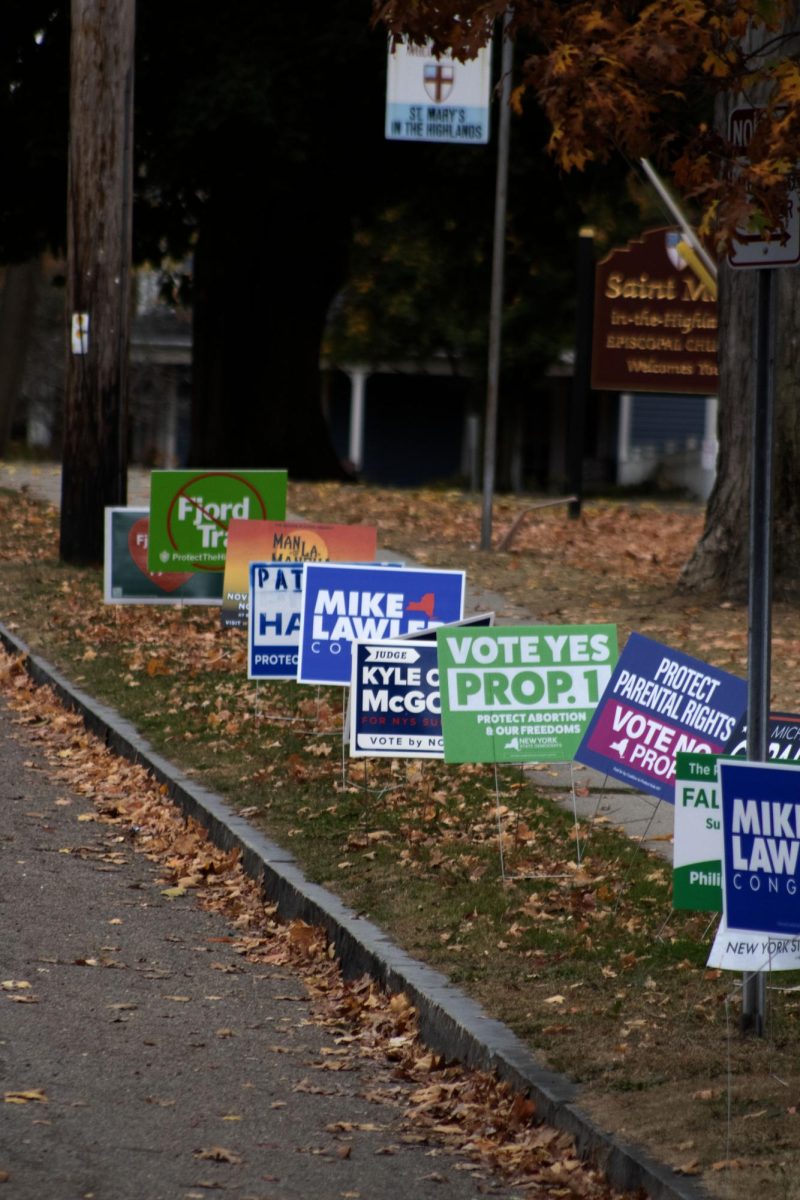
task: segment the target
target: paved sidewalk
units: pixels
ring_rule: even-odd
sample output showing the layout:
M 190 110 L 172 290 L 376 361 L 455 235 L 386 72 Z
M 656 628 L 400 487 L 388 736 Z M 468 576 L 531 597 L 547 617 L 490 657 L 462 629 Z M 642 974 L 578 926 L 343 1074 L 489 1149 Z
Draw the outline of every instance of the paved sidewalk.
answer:
M 0 1191 L 11 1200 L 195 1200 L 219 1193 L 242 1200 L 385 1200 L 403 1191 L 422 1200 L 471 1200 L 481 1194 L 512 1194 L 431 1145 L 406 1144 L 391 1097 L 399 1082 L 370 1060 L 355 1060 L 352 1070 L 330 1071 L 335 1032 L 309 1021 L 309 997 L 291 969 L 249 964 L 224 940 L 232 933 L 220 918 L 201 910 L 191 896 L 168 900 L 155 866 L 121 837 L 119 828 L 82 819 L 88 803 L 54 784 L 38 750 L 4 707 L 0 707 L 0 799 L 4 815 L 0 849 L 0 917 L 4 931 L 0 967 Z M 365 1098 L 385 1094 L 389 1102 Z
M 61 497 L 61 463 L 28 461 L 10 461 L 0 460 L 0 488 L 23 491 L 36 498 L 59 506 Z M 150 486 L 150 470 L 139 467 L 130 467 L 128 473 L 128 504 L 132 506 L 149 506 Z

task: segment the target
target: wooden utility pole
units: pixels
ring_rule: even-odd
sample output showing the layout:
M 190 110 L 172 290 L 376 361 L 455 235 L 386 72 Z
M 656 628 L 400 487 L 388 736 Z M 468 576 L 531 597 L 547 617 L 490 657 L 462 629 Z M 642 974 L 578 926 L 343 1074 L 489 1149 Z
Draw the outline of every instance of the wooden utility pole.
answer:
M 103 506 L 125 504 L 127 492 L 127 425 L 132 183 L 132 125 L 135 0 L 72 0 L 68 208 L 67 373 L 64 419 L 60 556 L 69 563 L 99 563 L 103 559 Z

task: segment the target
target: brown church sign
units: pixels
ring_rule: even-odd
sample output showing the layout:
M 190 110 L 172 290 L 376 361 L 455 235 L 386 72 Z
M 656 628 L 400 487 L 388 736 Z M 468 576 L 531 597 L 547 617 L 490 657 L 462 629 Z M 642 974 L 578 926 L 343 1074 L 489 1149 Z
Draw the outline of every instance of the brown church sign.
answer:
M 596 390 L 714 395 L 717 391 L 717 298 L 679 253 L 680 232 L 659 227 L 644 233 L 641 238 L 631 240 L 625 248 L 616 248 L 596 266 L 595 305 L 592 360 L 592 387 Z

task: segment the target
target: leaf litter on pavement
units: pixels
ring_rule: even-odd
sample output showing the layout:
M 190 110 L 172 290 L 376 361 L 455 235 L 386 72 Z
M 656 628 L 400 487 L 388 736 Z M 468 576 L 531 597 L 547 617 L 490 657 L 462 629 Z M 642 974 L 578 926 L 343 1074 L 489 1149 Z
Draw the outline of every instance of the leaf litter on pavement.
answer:
M 385 995 L 368 976 L 351 983 L 342 977 L 323 932 L 298 919 L 285 923 L 277 919 L 276 906 L 266 903 L 257 883 L 244 873 L 238 849 L 225 852 L 212 844 L 205 830 L 192 819 L 186 819 L 165 795 L 166 791 L 140 766 L 121 760 L 85 729 L 79 716 L 64 711 L 51 689 L 34 686 L 20 662 L 5 653 L 0 658 L 0 680 L 7 703 L 34 738 L 50 764 L 54 777 L 81 796 L 95 800 L 99 823 L 127 837 L 134 831 L 134 848 L 161 866 L 165 882 L 183 880 L 183 892 L 192 891 L 203 908 L 219 913 L 233 930 L 230 945 L 249 962 L 291 966 L 300 974 L 312 998 L 314 1019 L 347 1047 L 322 1048 L 323 1061 L 310 1067 L 317 1070 L 346 1069 L 353 1054 L 389 1060 L 399 1084 L 391 1090 L 392 1100 L 404 1110 L 405 1137 L 442 1145 L 500 1174 L 515 1186 L 545 1189 L 550 1196 L 606 1198 L 614 1195 L 599 1171 L 578 1160 L 572 1137 L 537 1123 L 535 1104 L 491 1076 L 449 1065 L 421 1044 L 414 1008 L 403 994 Z M 215 1146 L 197 1148 L 196 1159 L 237 1164 L 242 1157 L 228 1148 Z M 47 1102 L 41 1089 L 5 1092 L 5 1103 Z M 10 991 L 29 986 L 25 981 L 9 981 L 1 986 Z M 344 1125 L 329 1131 L 336 1134 L 349 1132 Z M 70 750 L 68 766 L 62 753 L 66 744 Z M 231 1036 L 233 1031 L 218 1029 L 217 1036 Z M 30 727 L 31 713 L 36 712 L 35 730 Z M 166 999 L 188 1001 L 190 997 L 172 996 Z
M 738 990 L 733 976 L 703 969 L 712 933 L 704 916 L 670 913 L 668 867 L 619 837 L 601 818 L 581 822 L 579 861 L 572 821 L 551 802 L 549 772 L 501 771 L 496 783 L 484 767 L 372 761 L 347 764 L 341 756 L 341 691 L 247 683 L 242 634 L 220 631 L 215 609 L 103 607 L 98 573 L 69 570 L 55 563 L 55 514 L 24 501 L 14 507 L 16 523 L 0 524 L 0 611 L 11 625 L 86 689 L 120 709 L 166 754 L 229 799 L 296 855 L 307 872 L 384 926 L 410 951 L 444 970 L 529 1043 L 541 1059 L 581 1081 L 581 1103 L 599 1119 L 687 1173 L 703 1172 L 705 1187 L 724 1196 L 751 1196 L 764 1172 L 791 1170 L 800 1073 L 795 1054 L 798 1006 L 786 975 L 771 999 L 770 1037 L 759 1043 L 736 1036 Z M 678 572 L 702 526 L 695 506 L 615 503 L 588 505 L 576 523 L 554 509 L 528 512 L 508 553 L 486 555 L 478 551 L 479 502 L 460 493 L 291 484 L 290 508 L 311 519 L 373 522 L 384 545 L 434 566 L 465 567 L 472 582 L 503 592 L 517 607 L 548 623 L 617 622 L 621 645 L 632 628 L 742 675 L 746 658 L 746 611 L 729 601 L 677 592 Z M 773 706 L 797 710 L 800 622 L 789 606 L 775 605 Z M 69 715 L 50 710 L 44 721 L 32 704 L 18 714 L 34 737 L 58 736 L 57 765 L 81 794 L 82 730 Z M 188 862 L 180 854 L 164 875 L 164 889 L 193 894 L 216 891 L 217 876 L 196 849 Z M 104 822 L 128 793 L 128 764 L 115 762 L 96 791 Z M 502 496 L 495 507 L 496 539 L 522 511 L 526 501 Z M 110 841 L 92 851 L 107 870 L 122 849 Z M 295 926 L 293 954 L 315 944 L 315 931 Z M 27 687 L 20 671 L 9 668 L 5 682 L 12 694 Z M 499 878 L 500 845 L 514 881 Z M 154 831 L 150 851 L 167 853 Z

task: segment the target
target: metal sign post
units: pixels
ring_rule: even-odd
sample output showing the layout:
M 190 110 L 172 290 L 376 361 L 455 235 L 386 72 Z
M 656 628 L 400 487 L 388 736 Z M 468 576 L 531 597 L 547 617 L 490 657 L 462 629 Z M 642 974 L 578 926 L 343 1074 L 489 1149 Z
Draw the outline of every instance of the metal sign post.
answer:
M 577 270 L 577 299 L 575 341 L 575 360 L 571 394 L 569 431 L 570 443 L 569 490 L 574 494 L 568 510 L 570 518 L 580 518 L 583 495 L 583 464 L 586 412 L 590 390 L 594 296 L 594 229 L 588 226 L 580 229 L 579 234 Z
M 747 758 L 752 761 L 766 761 L 770 686 L 771 650 L 774 418 L 774 366 L 776 317 L 774 299 L 774 269 L 766 268 L 758 271 L 756 343 L 756 385 L 753 405 L 749 548 L 750 555 L 748 665 Z M 766 1012 L 766 977 L 763 972 L 742 974 L 742 1030 L 763 1037 Z
M 756 347 L 756 376 L 753 406 L 749 549 L 750 559 L 749 598 L 747 756 L 750 761 L 766 761 L 770 687 L 771 641 L 774 424 L 774 371 L 776 315 L 774 268 L 800 264 L 800 224 L 796 188 L 792 193 L 786 223 L 764 234 L 743 229 L 736 231 L 729 256 L 730 266 L 741 269 L 758 268 Z M 741 1029 L 763 1037 L 766 1014 L 766 977 L 763 972 L 743 973 Z M 728 130 L 730 140 L 745 156 L 750 138 L 765 109 L 748 106 L 731 109 Z
M 507 35 L 512 10 L 506 9 L 503 25 L 501 72 L 501 85 L 494 220 L 493 255 L 489 323 L 488 377 L 484 430 L 482 517 L 480 546 L 482 550 L 491 550 L 493 501 L 495 485 L 501 348 L 501 328 L 502 322 L 510 125 L 510 104 L 513 62 L 513 43 Z

